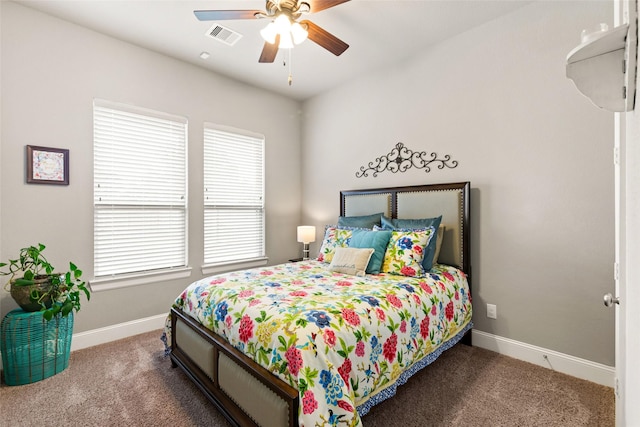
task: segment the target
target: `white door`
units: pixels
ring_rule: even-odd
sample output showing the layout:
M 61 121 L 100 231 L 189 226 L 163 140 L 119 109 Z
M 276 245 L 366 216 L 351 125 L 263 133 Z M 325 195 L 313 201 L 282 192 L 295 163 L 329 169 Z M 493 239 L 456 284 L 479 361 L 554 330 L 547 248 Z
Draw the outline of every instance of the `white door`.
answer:
M 616 310 L 615 321 L 615 353 L 616 377 L 614 386 L 616 406 L 616 427 L 622 427 L 626 426 L 625 415 L 625 385 L 626 323 L 626 308 L 628 299 L 625 292 L 626 286 L 626 223 L 625 194 L 626 183 L 624 172 L 626 163 L 624 157 L 626 142 L 626 113 L 616 114 L 616 139 L 614 155 L 616 164 L 615 169 L 615 196 L 616 210 L 615 231 L 616 235 L 615 242 L 615 294 L 614 299 L 622 303 L 612 303 L 611 294 L 605 295 L 605 305 L 609 305 L 610 309 Z
M 615 291 L 619 301 L 619 305 L 614 305 L 616 312 L 616 426 L 640 426 L 640 362 L 640 300 L 640 98 L 636 88 L 636 93 L 629 96 L 636 96 L 636 106 L 634 111 L 616 114 L 616 145 L 618 161 L 615 169 L 616 213 L 616 260 L 619 272 L 616 282 Z M 637 36 L 637 0 L 627 0 L 620 3 L 615 1 L 615 24 L 628 23 Z M 637 56 L 637 38 L 628 54 Z M 635 79 L 637 88 L 638 84 L 637 73 L 630 69 L 629 77 Z
M 616 401 L 616 426 L 640 427 L 640 260 L 640 97 L 636 102 L 636 111 L 620 114 L 619 127 L 620 131 L 619 140 L 620 163 L 616 170 L 616 259 L 619 264 L 619 278 L 616 282 L 616 292 L 620 302 L 616 307 Z
M 624 415 L 625 426 L 640 426 L 640 98 L 637 98 L 635 111 L 627 114 L 626 126 L 625 157 L 625 191 L 621 197 L 626 212 L 625 247 L 623 252 L 624 262 L 624 301 L 622 310 L 618 309 L 620 317 L 625 316 L 622 325 L 623 329 L 618 332 L 619 349 L 621 353 L 620 362 L 624 368 L 620 375 L 623 392 L 622 398 L 624 402 L 621 407 Z

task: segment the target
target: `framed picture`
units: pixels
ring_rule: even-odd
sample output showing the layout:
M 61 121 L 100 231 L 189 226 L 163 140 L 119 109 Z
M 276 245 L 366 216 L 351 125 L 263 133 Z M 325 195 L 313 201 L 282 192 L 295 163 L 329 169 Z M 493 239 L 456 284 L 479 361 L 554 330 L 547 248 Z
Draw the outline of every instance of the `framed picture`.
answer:
M 69 150 L 27 145 L 27 183 L 69 185 Z

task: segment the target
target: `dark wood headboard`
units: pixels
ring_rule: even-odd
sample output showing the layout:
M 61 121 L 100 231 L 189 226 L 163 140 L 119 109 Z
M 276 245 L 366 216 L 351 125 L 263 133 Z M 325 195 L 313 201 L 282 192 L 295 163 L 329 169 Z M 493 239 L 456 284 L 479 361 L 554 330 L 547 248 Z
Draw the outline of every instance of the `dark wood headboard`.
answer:
M 439 259 L 443 263 L 456 266 L 470 276 L 471 272 L 470 247 L 470 182 L 394 187 L 344 191 L 340 191 L 340 216 L 364 215 L 382 212 L 388 217 L 406 219 L 430 218 L 443 215 L 441 224 L 446 227 Z

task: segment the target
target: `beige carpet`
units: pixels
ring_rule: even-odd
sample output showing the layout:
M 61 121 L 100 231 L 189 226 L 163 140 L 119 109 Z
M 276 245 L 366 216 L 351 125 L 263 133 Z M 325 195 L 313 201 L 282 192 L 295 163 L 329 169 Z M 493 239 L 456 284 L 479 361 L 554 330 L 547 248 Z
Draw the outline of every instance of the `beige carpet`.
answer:
M 568 376 L 475 347 L 458 345 L 445 353 L 434 363 L 411 378 L 408 383 L 400 388 L 396 397 L 373 408 L 363 419 L 364 426 L 575 426 L 614 426 L 614 395 L 612 389 Z M 65 371 L 39 382 L 22 386 L 0 386 L 0 426 L 229 426 L 213 406 L 179 369 L 172 369 L 169 359 L 163 356 L 163 346 L 160 340 L 160 330 L 72 353 L 69 366 Z

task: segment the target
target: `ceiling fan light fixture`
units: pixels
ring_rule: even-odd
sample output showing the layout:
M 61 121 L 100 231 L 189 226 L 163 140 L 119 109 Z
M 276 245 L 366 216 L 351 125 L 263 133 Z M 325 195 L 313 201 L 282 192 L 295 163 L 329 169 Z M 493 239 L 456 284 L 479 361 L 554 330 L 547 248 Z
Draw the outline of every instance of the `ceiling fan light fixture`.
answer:
M 282 35 L 291 31 L 291 25 L 292 25 L 289 17 L 284 13 L 279 14 L 274 21 L 274 22 L 277 32 L 278 33 Z
M 296 22 L 291 25 L 291 34 L 293 38 L 293 42 L 296 44 L 299 44 L 306 40 L 308 36 L 308 32 L 297 22 Z
M 267 42 L 271 44 L 274 44 L 276 40 L 277 32 L 278 34 L 277 28 L 274 22 L 270 22 L 267 26 L 260 31 L 260 33 L 263 39 Z
M 288 32 L 280 35 L 280 39 L 279 48 L 282 49 L 290 49 L 294 47 L 292 38 L 290 33 Z
M 299 44 L 303 42 L 308 36 L 308 32 L 297 22 L 291 22 L 291 18 L 286 13 L 282 13 L 260 31 L 262 38 L 267 42 L 271 44 L 275 44 L 277 35 L 281 36 L 278 48 L 285 49 L 290 49 L 294 47 L 294 43 Z

